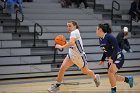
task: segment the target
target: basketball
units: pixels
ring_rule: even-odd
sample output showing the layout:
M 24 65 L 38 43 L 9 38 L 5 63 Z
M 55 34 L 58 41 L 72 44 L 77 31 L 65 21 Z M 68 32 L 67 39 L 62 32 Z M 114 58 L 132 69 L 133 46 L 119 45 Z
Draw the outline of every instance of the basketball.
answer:
M 55 37 L 55 44 L 57 44 L 61 45 L 61 46 L 66 44 L 66 39 L 63 35 L 59 35 Z

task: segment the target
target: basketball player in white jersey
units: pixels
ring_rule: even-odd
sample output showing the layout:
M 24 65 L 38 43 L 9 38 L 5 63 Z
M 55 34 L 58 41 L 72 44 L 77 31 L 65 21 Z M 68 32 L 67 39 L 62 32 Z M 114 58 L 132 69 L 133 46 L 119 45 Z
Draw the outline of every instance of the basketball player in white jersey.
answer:
M 88 68 L 87 62 L 86 55 L 83 48 L 82 38 L 81 38 L 79 30 L 79 27 L 76 21 L 70 21 L 68 22 L 67 23 L 67 28 L 70 33 L 70 38 L 69 42 L 68 42 L 64 45 L 62 46 L 57 44 L 55 47 L 56 48 L 60 49 L 65 48 L 69 48 L 69 51 L 60 68 L 58 75 L 56 84 L 52 85 L 48 90 L 50 92 L 54 92 L 58 91 L 62 81 L 63 80 L 65 71 L 71 66 L 75 64 L 75 66 L 76 64 L 83 73 L 88 75 L 93 78 L 97 88 L 100 84 L 100 78 L 99 74 L 94 74 L 94 72 Z

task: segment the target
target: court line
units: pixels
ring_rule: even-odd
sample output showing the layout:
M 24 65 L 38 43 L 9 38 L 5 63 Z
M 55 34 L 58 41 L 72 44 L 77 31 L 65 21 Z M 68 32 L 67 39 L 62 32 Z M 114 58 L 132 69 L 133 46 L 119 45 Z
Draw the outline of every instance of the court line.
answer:
M 19 84 L 24 84 L 31 83 L 44 82 L 48 82 L 57 80 L 55 79 L 48 79 L 48 80 L 29 80 L 15 81 L 9 81 L 11 82 L 7 81 L 9 82 L 5 81 L 5 82 L 1 80 L 3 82 L 0 82 L 0 85 L 6 85 Z M 67 77 L 63 80 L 65 81 L 66 80 L 73 80 L 86 79 L 91 79 L 91 77 L 89 77 L 85 76 L 81 77 L 82 75 L 78 77 L 77 76 L 73 78 L 71 77 Z M 128 74 L 124 73 L 119 73 L 122 74 L 123 76 L 127 76 L 131 75 L 136 76 L 140 76 L 140 71 L 139 73 L 133 72 L 135 73 L 126 73 Z M 107 78 L 107 76 L 105 75 L 102 76 L 101 74 L 101 78 Z M 47 76 L 46 78 L 47 79 Z M 44 79 L 44 78 L 43 77 L 43 79 Z

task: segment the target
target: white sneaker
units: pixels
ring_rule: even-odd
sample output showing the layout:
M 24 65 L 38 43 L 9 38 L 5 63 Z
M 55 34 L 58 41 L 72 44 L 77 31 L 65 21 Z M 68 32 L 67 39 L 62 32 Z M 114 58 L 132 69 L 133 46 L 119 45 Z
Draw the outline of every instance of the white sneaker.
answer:
M 50 92 L 57 92 L 59 89 L 60 88 L 55 85 L 57 84 L 53 84 L 48 90 Z
M 127 51 L 123 49 L 122 51 L 123 53 L 127 53 Z
M 130 52 L 133 52 L 132 49 L 129 49 Z
M 99 87 L 100 85 L 100 75 L 98 74 L 96 74 L 96 79 L 94 79 L 94 81 L 96 85 L 96 87 Z

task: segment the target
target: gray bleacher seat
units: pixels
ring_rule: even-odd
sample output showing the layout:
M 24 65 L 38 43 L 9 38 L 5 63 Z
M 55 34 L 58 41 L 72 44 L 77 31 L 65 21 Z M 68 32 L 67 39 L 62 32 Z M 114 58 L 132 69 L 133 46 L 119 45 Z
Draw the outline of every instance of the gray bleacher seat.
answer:
M 12 40 L 12 34 L 10 33 L 0 33 L 0 40 Z
M 33 62 L 33 64 L 42 62 L 40 60 L 40 56 L 22 56 L 20 57 L 0 57 L 0 65 L 11 65 L 24 64 L 32 64 Z
M 12 41 L 14 40 L 10 41 L 6 40 L 4 41 L 0 41 L 1 42 L 0 45 L 1 43 L 1 48 L 6 48 L 11 47 L 9 48 L 16 47 L 21 47 L 21 41 Z

